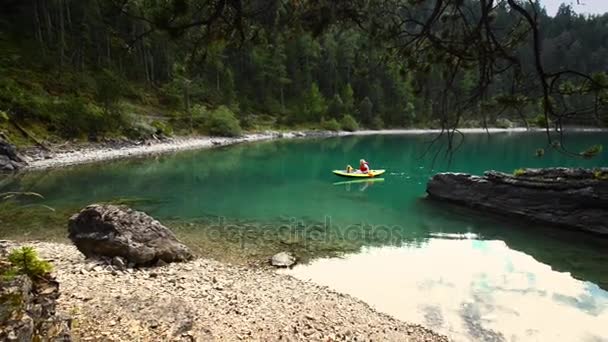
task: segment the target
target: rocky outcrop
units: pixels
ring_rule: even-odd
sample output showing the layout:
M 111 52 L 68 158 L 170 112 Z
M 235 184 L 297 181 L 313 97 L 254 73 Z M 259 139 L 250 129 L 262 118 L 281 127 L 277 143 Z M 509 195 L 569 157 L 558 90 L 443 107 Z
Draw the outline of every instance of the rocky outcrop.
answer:
M 17 151 L 14 145 L 12 145 L 0 137 L 0 172 L 12 172 L 20 169 L 26 166 L 27 164 L 25 160 Z
M 9 279 L 4 278 L 0 280 L 0 341 L 71 341 L 70 330 L 71 321 L 56 314 L 56 301 L 59 296 L 59 284 L 51 277 L 37 279 L 34 283 L 30 278 L 24 275 L 20 275 Z
M 140 266 L 149 266 L 161 262 L 166 263 L 184 261 L 192 259 L 193 255 L 189 248 L 182 244 L 169 229 L 153 218 L 142 212 L 135 211 L 126 207 L 106 204 L 101 205 L 95 204 L 85 208 L 79 213 L 71 217 L 68 224 L 69 232 L 69 237 L 80 251 L 87 257 L 122 257 L 128 263 Z
M 588 169 L 549 168 L 545 169 L 529 169 L 516 171 L 514 175 L 491 171 L 486 172 L 482 177 L 467 174 L 443 173 L 435 175 L 427 184 L 427 192 L 430 198 L 454 203 L 491 212 L 524 218 L 533 221 L 608 236 L 608 176 L 608 168 L 592 170 Z

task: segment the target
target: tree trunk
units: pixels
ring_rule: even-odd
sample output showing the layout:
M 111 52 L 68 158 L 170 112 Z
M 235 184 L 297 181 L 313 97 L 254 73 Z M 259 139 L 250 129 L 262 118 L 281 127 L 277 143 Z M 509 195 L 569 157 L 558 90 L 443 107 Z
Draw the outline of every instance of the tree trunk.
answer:
M 58 6 L 59 8 L 59 19 L 60 37 L 59 41 L 60 49 L 60 67 L 63 67 L 65 62 L 65 34 L 64 11 L 64 0 L 59 0 Z
M 216 89 L 219 95 L 220 91 L 220 69 L 218 68 L 216 68 Z
M 44 7 L 43 9 L 46 23 L 47 43 L 48 45 L 52 44 L 53 40 L 53 35 L 52 33 L 53 29 L 52 22 L 47 3 L 46 1 L 42 1 L 43 5 L 44 3 Z
M 148 53 L 149 58 L 150 76 L 150 80 L 151 82 L 155 82 L 156 79 L 155 74 L 155 69 L 154 56 L 150 50 Z
M 185 108 L 187 112 L 190 112 L 190 105 L 189 88 L 189 84 L 186 80 L 184 83 L 184 102 Z
M 111 40 L 109 35 L 107 35 L 106 38 L 106 43 L 107 41 L 106 48 L 106 53 L 107 65 L 110 66 L 111 64 Z
M 70 6 L 71 8 L 70 0 L 67 0 L 68 2 L 66 6 L 66 10 L 68 26 L 71 33 L 73 30 L 71 15 L 71 11 Z
M 34 24 L 36 37 L 40 45 L 43 57 L 46 53 L 46 49 L 44 40 L 42 30 L 39 13 L 39 0 L 35 0 L 37 1 L 34 1 Z

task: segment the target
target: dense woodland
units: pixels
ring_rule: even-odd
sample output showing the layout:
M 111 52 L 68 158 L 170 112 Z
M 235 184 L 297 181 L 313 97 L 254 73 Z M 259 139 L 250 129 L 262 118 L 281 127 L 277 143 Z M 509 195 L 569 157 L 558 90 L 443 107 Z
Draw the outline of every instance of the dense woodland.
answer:
M 293 15 L 301 1 L 263 0 L 246 2 L 247 20 L 241 20 L 238 12 L 224 15 L 224 2 L 202 2 L 182 0 L 131 1 L 125 0 L 13 0 L 0 3 L 0 125 L 10 132 L 13 124 L 28 129 L 33 134 L 72 138 L 96 138 L 100 136 L 123 135 L 136 138 L 153 133 L 192 132 L 235 135 L 246 129 L 317 127 L 334 130 L 341 129 L 411 127 L 441 127 L 451 116 L 443 116 L 454 108 L 446 94 L 446 79 L 450 78 L 450 97 L 456 99 L 481 90 L 479 84 L 484 84 L 483 93 L 458 110 L 459 115 L 453 124 L 459 127 L 472 126 L 546 125 L 552 118 L 543 112 L 543 95 L 535 80 L 509 72 L 487 74 L 481 57 L 457 60 L 458 65 L 468 65 L 452 75 L 445 66 L 453 64 L 456 53 L 430 53 L 422 48 L 417 50 L 395 49 L 389 26 L 383 25 L 383 9 L 368 1 L 357 1 L 363 15 L 352 21 L 337 16 L 316 28 L 306 17 Z M 575 14 L 569 6 L 562 6 L 555 17 L 549 17 L 539 4 L 527 3 L 525 9 L 537 16 L 541 44 L 540 55 L 545 71 L 576 70 L 603 87 L 608 81 L 602 72 L 608 71 L 608 15 L 590 16 Z M 437 20 L 437 36 L 448 39 L 457 34 L 450 25 L 449 11 L 464 13 L 469 5 L 470 14 L 462 14 L 463 18 L 487 17 L 488 26 L 522 62 L 523 75 L 533 74 L 535 53 L 531 30 L 505 1 L 490 2 L 489 13 L 475 13 L 479 0 L 466 0 L 446 8 L 441 20 Z M 559 97 L 550 99 L 567 108 L 574 102 L 588 115 L 568 115 L 562 124 L 607 125 L 602 94 L 592 96 L 589 87 L 568 82 L 561 83 Z M 420 1 L 395 1 L 399 15 L 424 19 L 434 8 Z M 472 39 L 461 51 L 483 50 Z M 324 21 L 321 8 L 313 22 Z

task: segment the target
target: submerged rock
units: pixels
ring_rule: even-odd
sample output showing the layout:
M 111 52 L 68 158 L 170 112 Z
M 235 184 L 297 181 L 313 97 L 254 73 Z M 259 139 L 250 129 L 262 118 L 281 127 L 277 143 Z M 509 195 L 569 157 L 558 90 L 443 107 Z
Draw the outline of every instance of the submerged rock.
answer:
M 151 266 L 162 260 L 167 263 L 185 261 L 192 259 L 193 255 L 189 248 L 180 242 L 171 231 L 156 220 L 144 213 L 130 209 L 126 207 L 106 204 L 95 204 L 85 208 L 79 213 L 71 217 L 68 225 L 69 237 L 80 251 L 87 257 L 98 257 L 102 256 L 111 258 L 118 257 L 124 258 L 126 262 L 141 266 Z
M 271 265 L 275 266 L 276 267 L 289 267 L 293 266 L 296 262 L 296 258 L 290 253 L 286 252 L 282 252 L 277 254 L 276 254 L 272 257 L 270 261 Z
M 481 177 L 467 174 L 449 173 L 441 173 L 434 176 L 427 184 L 427 192 L 430 198 L 490 211 L 496 213 L 519 217 L 534 221 L 608 236 L 608 182 L 602 175 L 608 174 L 608 168 L 597 169 L 593 170 L 576 168 L 548 168 L 544 169 L 529 169 L 516 171 L 514 175 L 489 170 Z

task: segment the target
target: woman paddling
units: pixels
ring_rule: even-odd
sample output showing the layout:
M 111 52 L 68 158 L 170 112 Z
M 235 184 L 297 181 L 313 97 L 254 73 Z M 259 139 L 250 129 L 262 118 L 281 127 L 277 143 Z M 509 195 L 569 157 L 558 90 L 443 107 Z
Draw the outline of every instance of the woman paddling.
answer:
M 360 167 L 359 169 L 360 173 L 365 173 L 367 174 L 370 170 L 369 163 L 367 162 L 363 159 L 361 159 L 360 162 Z

